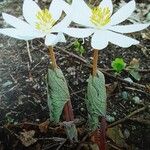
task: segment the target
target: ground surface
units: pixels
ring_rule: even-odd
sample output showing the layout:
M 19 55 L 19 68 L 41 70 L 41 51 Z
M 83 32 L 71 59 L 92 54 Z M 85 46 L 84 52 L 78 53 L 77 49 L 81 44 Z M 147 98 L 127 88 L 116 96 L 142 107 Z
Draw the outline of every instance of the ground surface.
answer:
M 58 44 L 55 48 L 57 62 L 62 70 L 68 82 L 75 117 L 84 121 L 78 127 L 80 132 L 79 137 L 79 142 L 74 144 L 72 143 L 66 142 L 66 136 L 64 131 L 61 126 L 54 127 L 50 124 L 47 129 L 40 128 L 41 123 L 45 122 L 49 118 L 49 113 L 47 105 L 46 92 L 45 77 L 49 62 L 48 51 L 46 47 L 44 47 L 42 39 L 37 39 L 29 42 L 29 46 L 33 62 L 31 63 L 28 56 L 26 42 L 7 37 L 0 35 L 0 150 L 8 150 L 35 149 L 39 150 L 58 149 L 79 149 L 81 145 L 81 140 L 86 135 L 81 132 L 86 126 L 85 122 L 87 118 L 87 114 L 85 104 L 84 102 L 88 76 L 89 78 L 90 69 L 87 62 L 92 62 L 92 53 L 90 45 L 87 38 L 84 42 L 83 45 L 86 50 L 82 57 L 76 52 L 73 46 L 75 39 L 68 38 L 68 42 L 65 44 Z M 150 48 L 149 42 L 150 38 L 150 33 L 148 29 L 138 33 L 129 35 L 141 41 L 141 44 L 137 46 L 133 46 L 127 49 L 120 48 L 111 44 L 103 51 L 100 51 L 99 60 L 100 60 L 98 65 L 104 73 L 106 80 L 106 84 L 108 97 L 107 102 L 108 110 L 108 114 L 111 118 L 108 123 L 108 141 L 109 149 L 121 149 L 150 150 L 150 112 L 149 108 L 150 100 Z M 111 62 L 117 57 L 123 58 L 127 65 L 135 58 L 139 60 L 140 65 L 139 70 L 141 77 L 140 81 L 135 80 L 128 72 L 127 70 L 120 74 L 118 78 L 115 75 L 111 68 Z M 16 16 L 22 17 L 21 12 L 22 0 L 4 0 L 0 2 L 0 12 L 6 12 Z M 137 10 L 130 19 L 129 21 L 144 21 L 149 11 L 148 2 L 143 3 L 139 2 L 137 6 Z M 88 138 L 82 142 L 83 146 L 82 149 L 90 149 L 87 143 L 89 143 Z M 0 16 L 0 27 L 7 27 L 7 26 Z M 44 0 L 39 2 L 41 6 L 47 5 L 50 3 Z M 123 80 L 129 76 L 136 84 Z M 116 8 L 123 2 L 117 1 L 115 3 Z M 24 139 L 28 137 L 28 141 Z

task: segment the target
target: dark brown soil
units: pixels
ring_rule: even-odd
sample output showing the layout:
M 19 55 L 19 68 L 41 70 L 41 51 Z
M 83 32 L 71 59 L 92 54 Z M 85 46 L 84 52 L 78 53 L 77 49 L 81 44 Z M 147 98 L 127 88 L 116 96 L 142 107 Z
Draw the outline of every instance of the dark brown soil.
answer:
M 87 113 L 84 100 L 85 100 L 87 81 L 91 70 L 88 63 L 85 62 L 92 62 L 92 52 L 88 38 L 84 41 L 83 45 L 86 50 L 82 57 L 77 53 L 72 45 L 75 39 L 69 37 L 66 44 L 59 44 L 54 48 L 58 65 L 62 70 L 68 83 L 75 117 L 81 121 L 77 126 L 79 133 L 79 142 L 71 143 L 66 139 L 66 135 L 63 128 L 59 125 L 56 127 L 50 123 L 48 129 L 42 132 L 38 126 L 49 118 L 49 112 L 47 104 L 47 100 L 45 78 L 50 61 L 48 55 L 48 49 L 44 45 L 42 39 L 36 39 L 29 42 L 31 55 L 33 60 L 32 64 L 29 60 L 26 42 L 7 37 L 0 35 L 0 150 L 35 150 L 77 149 L 81 143 L 84 145 L 82 149 L 91 149 L 87 146 L 90 142 L 87 138 L 84 142 L 80 142 L 86 135 L 84 128 L 87 128 L 86 122 L 87 118 Z M 99 52 L 99 63 L 98 65 L 104 72 L 106 83 L 108 97 L 107 102 L 107 114 L 114 118 L 113 122 L 108 122 L 108 126 L 112 126 L 112 123 L 123 118 L 127 118 L 119 124 L 120 131 L 124 134 L 122 138 L 126 143 L 119 149 L 150 150 L 150 112 L 149 108 L 150 102 L 150 47 L 149 43 L 150 35 L 149 29 L 143 30 L 145 31 L 129 35 L 141 41 L 140 46 L 131 46 L 130 48 L 124 49 L 111 44 L 104 50 Z M 117 57 L 122 57 L 128 66 L 133 58 L 139 59 L 140 67 L 141 81 L 136 81 L 127 71 L 123 71 L 117 78 L 111 68 L 111 62 Z M 12 1 L 5 2 L 5 0 L 0 3 L 0 12 L 8 12 L 18 17 L 21 13 L 21 9 L 22 1 Z M 20 138 L 21 132 L 25 133 L 33 130 L 35 133 L 33 139 L 37 140 L 27 147 L 22 143 Z M 144 4 L 140 3 L 138 5 L 137 15 L 139 9 L 143 9 L 144 15 L 141 16 L 140 20 L 143 21 L 146 16 L 148 1 Z M 108 137 L 107 142 L 113 144 L 109 145 L 109 149 L 116 149 L 111 145 L 114 145 L 119 147 L 118 140 L 119 135 L 116 134 L 116 141 Z M 129 76 L 138 85 L 130 84 L 123 80 Z M 133 112 L 141 108 L 146 108 L 131 117 L 127 117 Z M 6 25 L 0 16 L 0 27 L 6 27 Z M 140 103 L 136 103 L 134 100 L 135 97 L 140 99 Z M 46 3 L 41 1 L 40 4 L 43 5 Z M 118 5 L 121 1 L 116 1 Z M 64 120 L 61 117 L 61 122 Z M 143 84 L 146 87 L 142 87 Z

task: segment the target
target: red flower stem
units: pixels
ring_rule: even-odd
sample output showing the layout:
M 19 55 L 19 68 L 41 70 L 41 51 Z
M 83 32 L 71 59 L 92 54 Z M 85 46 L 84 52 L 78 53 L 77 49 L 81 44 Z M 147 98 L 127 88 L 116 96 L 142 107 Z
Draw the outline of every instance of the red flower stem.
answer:
M 101 121 L 101 125 L 99 131 L 99 135 L 100 147 L 99 145 L 100 150 L 106 150 L 106 130 L 107 126 L 106 119 L 105 117 L 102 117 Z
M 74 116 L 72 107 L 71 102 L 70 100 L 65 104 L 64 109 L 64 117 L 67 122 L 72 121 L 74 120 Z
M 73 113 L 71 101 L 70 100 L 65 104 L 64 109 L 64 117 L 67 122 L 69 121 L 73 121 L 74 119 L 74 114 Z M 55 54 L 52 46 L 50 47 L 49 48 L 49 56 L 52 62 L 52 66 L 54 70 L 55 69 L 58 67 L 56 61 Z
M 93 133 L 93 137 L 91 137 L 94 142 L 98 145 L 99 149 L 100 150 L 106 150 L 106 121 L 105 117 L 102 117 L 100 127 L 100 129 L 98 129 Z M 94 49 L 93 58 L 93 77 L 96 76 L 97 72 L 97 68 L 98 56 L 98 50 L 96 49 Z
M 96 49 L 94 49 L 93 60 L 93 76 L 96 76 L 97 71 L 97 67 L 98 57 L 98 50 Z

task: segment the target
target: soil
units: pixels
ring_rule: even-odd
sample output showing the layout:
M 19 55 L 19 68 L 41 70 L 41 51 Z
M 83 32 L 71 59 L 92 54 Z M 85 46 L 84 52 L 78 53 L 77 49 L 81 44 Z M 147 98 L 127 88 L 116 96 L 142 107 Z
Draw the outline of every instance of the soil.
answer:
M 88 62 L 92 62 L 92 52 L 93 52 L 88 39 L 80 40 L 85 50 L 82 56 L 76 51 L 73 45 L 75 39 L 66 36 L 68 40 L 65 44 L 59 44 L 54 47 L 57 63 L 62 70 L 66 78 L 69 87 L 74 114 L 76 119 L 80 120 L 80 122 L 77 126 L 79 134 L 77 142 L 72 143 L 67 140 L 67 137 L 63 128 L 60 124 L 56 126 L 49 123 L 48 128 L 40 128 L 40 125 L 49 119 L 49 112 L 47 104 L 47 99 L 45 78 L 49 64 L 51 63 L 48 54 L 48 48 L 44 46 L 44 42 L 43 39 L 36 39 L 29 42 L 29 47 L 33 62 L 31 64 L 27 51 L 27 42 L 18 40 L 6 36 L 0 35 L 0 150 L 29 150 L 70 149 L 79 149 L 82 143 L 82 149 L 92 149 L 88 144 L 92 144 L 88 138 L 84 141 L 82 141 L 86 135 L 84 128 L 87 128 L 86 119 L 87 121 L 87 112 L 85 102 L 84 103 L 86 92 L 87 82 L 91 69 Z M 149 43 L 150 35 L 149 28 L 140 32 L 129 35 L 140 41 L 140 45 L 129 47 L 131 48 L 124 49 L 111 44 L 104 50 L 99 52 L 99 60 L 98 67 L 100 67 L 105 76 L 107 91 L 107 113 L 113 120 L 108 120 L 108 127 L 111 127 L 114 131 L 114 127 L 119 126 L 119 133 L 114 134 L 113 140 L 109 132 L 107 139 L 108 149 L 122 149 L 145 150 L 150 150 L 150 100 L 150 47 Z M 118 57 L 122 57 L 128 66 L 134 57 L 139 60 L 140 66 L 139 68 L 141 77 L 139 81 L 135 80 L 129 73 L 127 70 L 116 76 L 114 71 L 112 71 L 111 62 Z M 21 18 L 22 18 L 21 13 L 22 0 L 2 0 L 0 3 L 0 12 L 6 12 Z M 146 16 L 149 12 L 148 1 L 141 2 L 137 4 L 137 12 L 127 21 L 130 22 L 137 20 L 142 21 L 146 20 Z M 0 14 L 0 28 L 9 27 L 4 22 Z M 49 1 L 39 1 L 41 6 L 49 5 Z M 131 78 L 135 84 L 131 84 L 124 78 Z M 115 7 L 118 7 L 122 1 L 115 1 Z M 133 111 L 137 111 L 134 116 L 129 116 Z M 29 141 L 22 139 L 29 135 Z M 120 139 L 123 139 L 124 144 L 119 143 Z M 117 123 L 115 122 L 121 119 L 121 122 Z M 60 121 L 63 122 L 63 116 Z

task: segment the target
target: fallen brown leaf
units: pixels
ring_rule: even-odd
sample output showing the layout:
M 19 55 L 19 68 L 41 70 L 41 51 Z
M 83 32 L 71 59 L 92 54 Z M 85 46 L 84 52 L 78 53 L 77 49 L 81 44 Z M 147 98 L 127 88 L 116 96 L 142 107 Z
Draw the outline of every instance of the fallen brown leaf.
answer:
M 28 131 L 24 130 L 24 132 L 20 132 L 19 138 L 24 146 L 28 147 L 29 146 L 33 144 L 38 140 L 34 138 L 33 138 L 35 134 L 35 131 L 33 130 Z
M 41 133 L 47 133 L 49 124 L 50 123 L 49 120 L 46 120 L 46 121 L 38 125 Z

